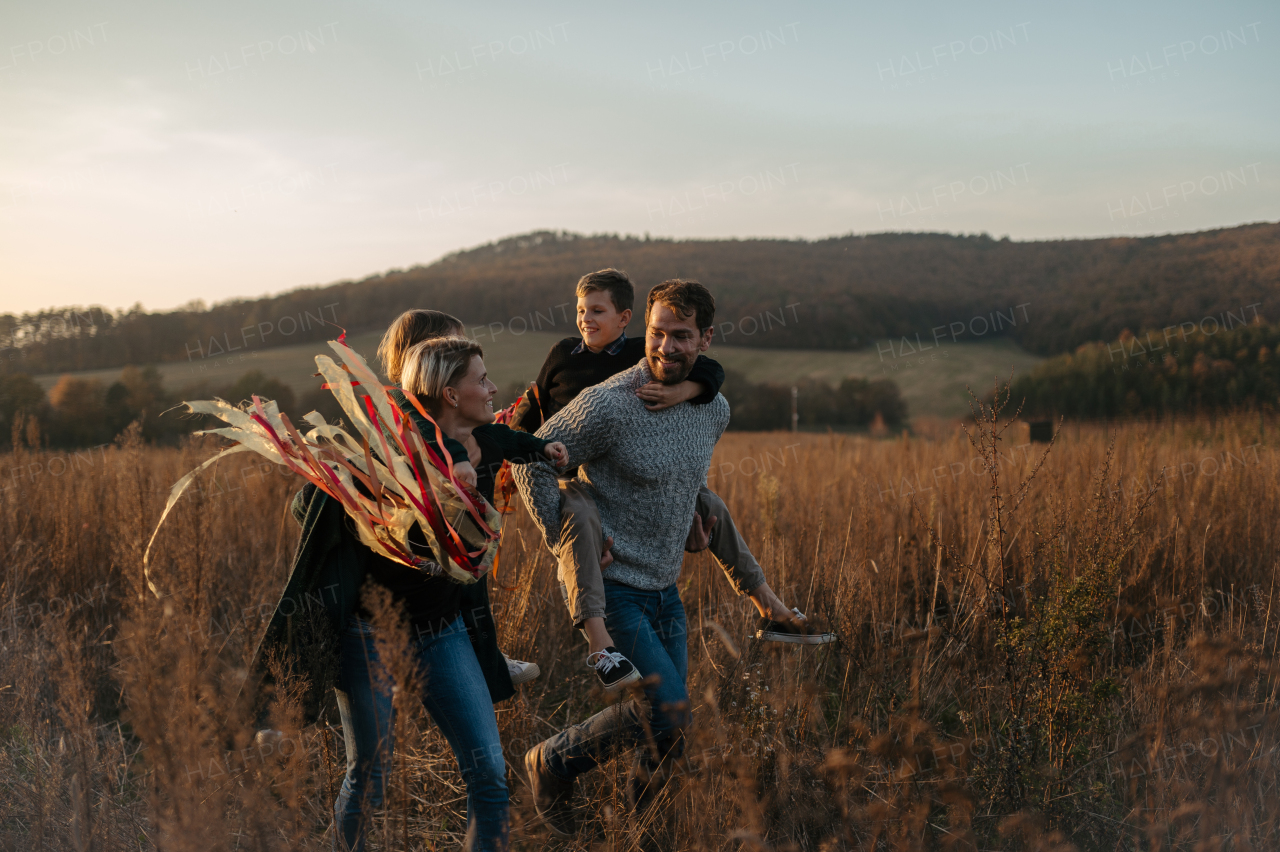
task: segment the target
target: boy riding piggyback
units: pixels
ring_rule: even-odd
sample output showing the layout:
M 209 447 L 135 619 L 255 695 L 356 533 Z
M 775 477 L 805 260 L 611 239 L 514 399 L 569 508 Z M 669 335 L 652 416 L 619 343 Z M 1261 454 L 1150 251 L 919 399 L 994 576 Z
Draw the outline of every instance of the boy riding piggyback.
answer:
M 611 268 L 584 275 L 577 284 L 577 325 L 581 338 L 566 338 L 552 347 L 537 378 L 535 391 L 512 425 L 532 433 L 572 402 L 582 391 L 632 367 L 646 357 L 644 337 L 629 338 L 624 332 L 632 317 L 635 287 L 625 273 Z M 629 660 L 616 649 L 606 626 L 602 569 L 610 564 L 612 539 L 605 536 L 597 508 L 586 484 L 569 470 L 559 481 L 561 498 L 561 536 L 553 550 L 558 560 L 558 576 L 573 625 L 583 631 L 589 646 L 587 665 L 593 668 L 605 689 L 612 692 L 641 676 Z M 709 548 L 739 596 L 750 593 L 765 582 L 764 574 L 738 531 L 724 503 L 704 485 L 700 489 L 685 549 L 691 552 Z M 672 386 L 653 380 L 634 391 L 650 410 L 657 411 L 681 404 L 704 405 L 716 400 L 725 375 L 719 363 L 700 354 L 685 380 Z M 812 643 L 816 638 L 806 632 L 798 612 L 794 621 L 761 618 L 758 639 Z

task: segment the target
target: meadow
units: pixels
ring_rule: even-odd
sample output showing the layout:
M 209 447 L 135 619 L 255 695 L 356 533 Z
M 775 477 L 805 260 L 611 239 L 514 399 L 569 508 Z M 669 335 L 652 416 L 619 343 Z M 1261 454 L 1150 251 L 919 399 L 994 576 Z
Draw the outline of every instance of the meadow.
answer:
M 752 382 L 791 383 L 808 376 L 834 385 L 847 376 L 892 380 L 899 385 L 912 417 L 956 418 L 968 413 L 967 387 L 986 388 L 997 377 L 1004 381 L 1023 375 L 1045 359 L 1027 352 L 1009 338 L 995 338 L 984 342 L 950 343 L 944 338 L 942 345 L 917 352 L 913 343 L 884 340 L 858 351 L 791 349 L 768 349 L 720 345 L 718 340 L 708 354 Z M 155 364 L 167 388 L 176 389 L 205 382 L 214 387 L 231 384 L 249 370 L 259 370 L 289 386 L 299 400 L 319 386 L 313 356 L 328 349 L 321 343 L 312 342 L 290 346 L 254 349 Z M 539 368 L 552 345 L 575 331 L 566 321 L 563 333 L 528 331 L 520 334 L 504 328 L 495 333 L 482 325 L 471 329 L 486 351 L 486 367 L 504 395 L 498 402 L 505 404 L 515 399 L 514 389 L 536 379 Z M 371 363 L 382 331 L 352 335 L 347 342 Z M 120 376 L 119 367 L 76 372 L 72 375 L 109 384 Z M 62 373 L 50 373 L 34 377 L 47 392 L 56 384 Z
M 781 596 L 832 627 L 841 641 L 821 648 L 764 647 L 748 638 L 755 620 L 706 554 L 687 556 L 680 584 L 689 619 L 690 688 L 695 716 L 684 757 L 655 808 L 633 821 L 621 793 L 628 762 L 618 757 L 580 789 L 591 816 L 576 840 L 557 842 L 536 823 L 520 773 L 525 748 L 601 706 L 555 587 L 553 564 L 522 508 L 507 518 L 500 571 L 489 580 L 506 653 L 539 662 L 544 674 L 497 708 L 513 794 L 513 848 L 584 850 L 1273 849 L 1280 845 L 1275 582 L 1280 552 L 1280 469 L 1275 418 L 1241 414 L 1214 419 L 1065 426 L 1052 446 L 1028 443 L 1025 425 L 968 424 L 974 442 L 950 425 L 883 440 L 854 435 L 731 432 L 720 441 L 709 475 Z M 159 533 L 151 576 L 162 597 L 148 592 L 140 561 L 171 483 L 215 452 L 212 438 L 193 439 L 179 449 L 145 446 L 133 430 L 111 447 L 78 454 L 20 448 L 2 458 L 0 602 L 0 848 L 8 850 L 329 850 L 332 804 L 344 763 L 340 731 L 329 724 L 301 728 L 287 689 L 275 704 L 285 741 L 258 749 L 240 691 L 250 653 L 281 589 L 299 532 L 286 507 L 300 481 L 270 465 L 232 458 L 204 475 Z M 377 818 L 370 849 L 446 849 L 461 843 L 465 806 L 461 782 L 443 740 L 413 701 L 402 701 L 392 793 Z

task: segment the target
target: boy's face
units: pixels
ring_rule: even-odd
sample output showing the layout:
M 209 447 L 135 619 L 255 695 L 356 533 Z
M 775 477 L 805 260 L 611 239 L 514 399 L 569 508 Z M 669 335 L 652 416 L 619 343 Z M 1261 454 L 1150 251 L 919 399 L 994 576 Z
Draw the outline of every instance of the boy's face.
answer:
M 709 347 L 714 329 L 698 330 L 695 316 L 682 317 L 666 304 L 657 301 L 650 310 L 646 328 L 646 359 L 653 377 L 662 384 L 671 385 L 678 384 L 686 379 L 699 355 Z
M 618 312 L 607 291 L 593 291 L 577 298 L 577 326 L 587 347 L 596 353 L 615 341 L 624 331 L 632 316 L 631 309 Z

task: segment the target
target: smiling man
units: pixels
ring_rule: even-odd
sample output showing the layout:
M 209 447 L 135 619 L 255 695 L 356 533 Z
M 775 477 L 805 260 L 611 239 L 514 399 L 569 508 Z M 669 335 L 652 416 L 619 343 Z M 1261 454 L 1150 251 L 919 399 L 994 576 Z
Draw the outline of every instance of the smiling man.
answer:
M 594 768 L 616 748 L 643 745 L 627 791 L 634 804 L 643 805 L 651 796 L 649 785 L 682 750 L 682 732 L 688 721 L 686 620 L 677 587 L 695 503 L 708 471 L 713 449 L 729 420 L 729 407 L 721 395 L 703 406 L 680 404 L 658 411 L 649 410 L 635 391 L 653 380 L 669 386 L 685 381 L 698 357 L 712 342 L 715 301 L 699 282 L 675 279 L 664 282 L 649 292 L 646 310 L 645 358 L 631 368 L 585 390 L 537 431 L 539 437 L 566 445 L 569 465 L 579 467 L 578 477 L 596 502 L 604 534 L 613 538 L 613 562 L 603 569 L 605 614 L 616 645 L 645 677 L 644 701 L 633 699 L 605 710 L 532 748 L 525 759 L 537 810 L 552 831 L 568 836 L 577 825 L 571 804 L 576 776 Z M 550 547 L 561 535 L 560 488 L 552 468 L 538 463 L 513 470 L 523 498 Z M 781 619 L 792 616 L 765 582 L 748 593 L 759 609 Z

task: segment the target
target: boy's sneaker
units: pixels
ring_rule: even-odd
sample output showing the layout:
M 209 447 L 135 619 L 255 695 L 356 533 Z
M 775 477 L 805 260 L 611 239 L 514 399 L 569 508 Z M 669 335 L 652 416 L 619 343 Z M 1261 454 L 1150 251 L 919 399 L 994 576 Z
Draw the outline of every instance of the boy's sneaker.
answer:
M 274 729 L 261 729 L 256 732 L 254 740 L 255 745 L 260 749 L 266 746 L 277 746 L 284 740 L 285 736 L 282 731 Z
M 576 817 L 572 805 L 574 782 L 559 778 L 545 765 L 544 743 L 531 748 L 526 754 L 524 760 L 536 812 L 553 833 L 562 837 L 572 837 L 577 830 Z
M 513 686 L 518 685 L 535 679 L 540 676 L 540 667 L 535 663 L 516 660 L 508 657 L 503 654 Z
M 809 625 L 805 616 L 797 607 L 792 610 L 796 617 L 796 622 L 779 622 L 763 616 L 759 618 L 756 638 L 760 640 L 794 644 L 821 645 L 837 641 L 835 634 L 818 630 Z
M 612 646 L 608 646 L 606 649 L 588 654 L 586 665 L 594 669 L 605 691 L 609 693 L 615 692 L 627 684 L 640 680 L 640 673 L 630 661 Z

